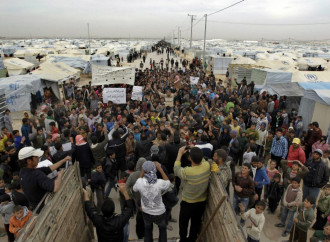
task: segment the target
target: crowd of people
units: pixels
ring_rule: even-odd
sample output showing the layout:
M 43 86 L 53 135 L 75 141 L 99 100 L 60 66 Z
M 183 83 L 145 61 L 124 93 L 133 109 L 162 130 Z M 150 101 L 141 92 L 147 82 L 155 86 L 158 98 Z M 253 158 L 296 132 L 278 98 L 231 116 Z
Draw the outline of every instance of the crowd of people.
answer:
M 170 65 L 174 50 L 167 48 L 168 57 L 164 64 L 152 65 L 148 68 L 136 70 L 135 85 L 144 87 L 142 101 L 131 100 L 133 86 L 121 85 L 98 86 L 86 85 L 78 88 L 74 82 L 65 84 L 63 100 L 56 101 L 47 94 L 39 110 L 24 113 L 21 130 L 14 130 L 10 110 L 6 110 L 0 141 L 1 162 L 0 167 L 0 209 L 9 242 L 13 241 L 34 210 L 38 212 L 42 209 L 41 199 L 48 192 L 57 192 L 61 185 L 63 170 L 67 163 L 79 162 L 81 177 L 94 193 L 97 200 L 94 205 L 88 193 L 84 189 L 85 209 L 97 230 L 98 241 L 129 241 L 129 221 L 134 214 L 136 221 L 136 236 L 148 242 L 153 240 L 153 223 L 159 227 L 159 241 L 167 241 L 167 230 L 173 230 L 173 224 L 178 223 L 180 241 L 196 241 L 201 228 L 201 223 L 207 200 L 210 174 L 215 171 L 229 195 L 233 200 L 233 208 L 246 232 L 249 241 L 259 241 L 265 221 L 264 210 L 271 214 L 277 213 L 280 218 L 275 226 L 283 229 L 283 237 L 290 235 L 289 240 L 306 241 L 308 228 L 317 230 L 313 236 L 316 241 L 330 241 L 330 227 L 327 220 L 330 214 L 329 153 L 328 139 L 316 121 L 308 125 L 308 129 L 304 130 L 304 122 L 294 109 L 286 112 L 286 96 L 269 95 L 265 92 L 259 93 L 245 78 L 234 86 L 229 76 L 224 80 L 216 80 L 215 76 L 204 72 L 199 58 Z M 103 87 L 126 87 L 127 104 L 104 103 L 102 97 Z M 115 214 L 115 203 L 109 197 L 112 188 L 119 191 L 121 214 Z M 179 222 L 172 217 L 172 208 L 180 202 Z M 190 82 L 190 77 L 198 77 L 197 85 Z M 153 48 L 159 53 L 161 49 Z

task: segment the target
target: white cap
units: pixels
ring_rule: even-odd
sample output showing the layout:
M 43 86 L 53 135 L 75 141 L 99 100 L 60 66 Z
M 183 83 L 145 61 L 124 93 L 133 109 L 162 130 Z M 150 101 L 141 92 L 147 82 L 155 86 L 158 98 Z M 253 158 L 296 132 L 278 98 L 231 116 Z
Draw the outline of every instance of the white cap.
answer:
M 40 149 L 36 149 L 32 147 L 26 147 L 22 148 L 19 152 L 18 156 L 19 160 L 21 160 L 34 156 L 40 157 L 40 155 L 41 157 L 44 153 L 45 152 Z

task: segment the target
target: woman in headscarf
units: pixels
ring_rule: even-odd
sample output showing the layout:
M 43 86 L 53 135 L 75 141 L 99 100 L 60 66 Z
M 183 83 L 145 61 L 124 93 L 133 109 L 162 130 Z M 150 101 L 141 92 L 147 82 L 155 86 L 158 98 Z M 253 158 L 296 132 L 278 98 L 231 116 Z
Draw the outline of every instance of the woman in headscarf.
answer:
M 143 241 L 149 242 L 153 241 L 153 237 L 152 233 L 153 229 L 153 223 L 157 224 L 159 228 L 159 241 L 163 242 L 167 241 L 167 224 L 166 211 L 165 206 L 162 200 L 162 193 L 167 190 L 170 186 L 170 181 L 158 162 L 145 161 L 142 166 L 142 171 L 139 178 L 133 187 L 133 192 L 139 192 L 141 196 L 141 203 L 142 209 L 145 228 L 145 240 Z M 163 179 L 157 179 L 157 170 L 159 171 Z

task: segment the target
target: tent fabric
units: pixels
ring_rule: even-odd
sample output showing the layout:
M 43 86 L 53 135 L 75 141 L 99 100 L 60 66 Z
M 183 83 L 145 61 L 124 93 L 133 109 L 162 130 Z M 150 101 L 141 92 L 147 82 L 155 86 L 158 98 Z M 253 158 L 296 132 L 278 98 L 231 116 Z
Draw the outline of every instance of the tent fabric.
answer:
M 1 70 L 5 69 L 4 62 L 3 64 L 3 60 L 4 59 L 0 58 L 0 70 Z
M 318 102 L 326 105 L 330 105 L 330 90 L 323 90 L 317 89 L 319 90 L 306 90 L 304 96 L 304 98 L 314 100 Z
M 322 58 L 299 58 L 297 61 L 298 65 L 300 70 L 307 70 L 309 66 L 310 67 L 317 67 L 317 66 L 325 64 L 326 62 L 327 61 Z
M 39 90 L 42 96 L 43 94 L 43 86 L 40 77 L 31 75 L 21 75 L 19 76 L 14 76 L 0 79 L 0 89 L 5 89 L 6 98 L 6 102 L 9 109 L 13 112 L 17 111 L 30 110 L 31 94 L 36 94 Z
M 292 73 L 290 72 L 286 72 L 278 70 L 266 69 L 252 68 L 251 80 L 255 81 L 255 84 L 258 86 L 255 88 L 262 88 L 273 84 L 282 83 L 290 83 L 292 79 Z
M 272 84 L 268 87 L 271 88 L 273 90 L 273 94 L 278 94 L 276 95 L 291 97 L 296 97 L 294 96 L 300 97 L 304 96 L 304 89 L 297 83 L 274 83 L 276 84 Z
M 72 77 L 76 77 L 76 78 L 80 77 L 80 71 L 69 66 L 64 63 L 61 62 L 53 63 L 49 61 L 46 61 L 39 66 L 39 68 L 32 72 L 32 75 L 37 75 L 41 77 L 41 79 L 42 79 L 55 82 L 59 82 L 64 81 Z
M 91 57 L 91 61 L 92 65 L 97 65 L 108 66 L 108 63 L 109 57 L 107 57 L 103 55 L 92 55 Z
M 233 65 L 255 65 L 256 63 L 257 62 L 253 60 L 253 59 L 245 57 L 238 57 L 230 63 Z
M 17 75 L 26 74 L 26 72 L 28 69 L 32 69 L 34 66 L 35 65 L 24 60 L 16 58 L 11 58 L 9 59 L 4 59 L 3 63 L 8 72 L 9 76 L 13 76 Z
M 313 115 L 313 111 L 312 113 L 311 110 L 314 110 L 315 105 L 315 101 L 304 97 L 301 100 L 298 111 L 298 115 L 302 116 L 303 123 L 304 127 L 304 129 L 307 129 L 307 125 L 310 123 L 311 123 Z
M 78 68 L 82 70 L 85 70 L 88 64 L 88 61 L 83 60 L 78 57 L 77 58 L 71 57 L 64 57 L 60 56 L 54 57 L 54 56 L 50 58 L 50 61 L 54 63 L 60 62 L 64 63 L 69 66 L 74 68 Z
M 330 71 L 296 71 L 298 72 L 294 72 L 292 76 L 292 82 L 330 82 Z
M 299 82 L 298 84 L 303 88 L 307 90 L 308 89 L 313 89 L 311 90 L 319 89 L 323 90 L 324 89 L 330 90 L 330 82 L 308 82 L 310 83 L 306 82 Z
M 330 106 L 320 103 L 316 102 L 314 108 L 313 116 L 312 117 L 311 122 L 316 121 L 318 121 L 320 129 L 322 130 L 323 135 L 327 134 L 327 130 L 329 129 L 330 122 L 329 124 L 330 116 Z

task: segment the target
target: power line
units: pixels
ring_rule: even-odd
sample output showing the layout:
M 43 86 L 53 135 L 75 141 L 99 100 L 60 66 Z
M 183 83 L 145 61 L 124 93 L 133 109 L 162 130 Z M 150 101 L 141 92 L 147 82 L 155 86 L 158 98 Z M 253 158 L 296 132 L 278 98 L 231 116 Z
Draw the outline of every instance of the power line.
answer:
M 217 13 L 225 10 L 239 4 L 245 0 L 241 0 L 241 1 L 235 3 L 222 9 L 216 11 L 212 13 L 206 15 L 210 16 Z
M 330 22 L 316 23 L 302 23 L 284 24 L 275 24 L 257 23 L 253 23 L 235 22 L 217 21 L 210 21 L 208 22 L 221 23 L 225 24 L 242 25 L 248 25 L 265 26 L 300 26 L 317 25 L 326 25 L 330 24 Z

